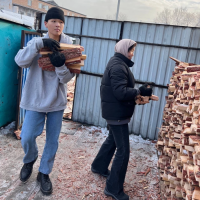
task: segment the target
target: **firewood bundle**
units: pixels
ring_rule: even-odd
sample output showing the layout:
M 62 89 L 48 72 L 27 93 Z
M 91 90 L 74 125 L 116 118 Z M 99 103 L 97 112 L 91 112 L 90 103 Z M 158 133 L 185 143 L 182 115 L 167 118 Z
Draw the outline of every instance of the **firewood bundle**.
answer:
M 176 59 L 170 58 L 177 62 L 168 86 L 168 96 L 166 96 L 166 103 L 163 116 L 163 123 L 160 129 L 158 139 L 156 146 L 160 154 L 158 165 L 160 169 L 160 176 L 164 182 L 165 188 L 164 196 L 167 200 L 172 199 L 200 200 L 200 66 L 182 62 Z
M 159 99 L 159 97 L 154 95 L 150 96 L 151 97 L 147 96 L 143 96 L 139 95 L 136 97 L 136 102 L 135 100 L 136 104 L 141 105 L 143 105 L 149 103 L 149 100 L 158 101 Z
M 65 55 L 66 60 L 65 64 L 70 71 L 74 73 L 80 73 L 81 67 L 84 66 L 84 60 L 86 59 L 86 55 L 82 55 L 83 48 L 81 46 L 77 45 L 72 45 L 60 43 L 60 47 L 59 51 Z M 55 67 L 52 65 L 50 60 L 48 56 L 48 54 L 49 54 L 53 53 L 47 48 L 43 48 L 40 50 L 40 54 L 43 56 L 39 58 L 38 63 L 41 68 L 46 71 L 55 71 Z

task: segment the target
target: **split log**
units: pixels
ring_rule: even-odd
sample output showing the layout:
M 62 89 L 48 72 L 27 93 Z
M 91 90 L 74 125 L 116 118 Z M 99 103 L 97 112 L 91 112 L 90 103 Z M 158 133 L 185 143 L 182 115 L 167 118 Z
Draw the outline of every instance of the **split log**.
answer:
M 80 49 L 80 51 L 84 51 L 84 47 L 83 49 L 80 45 L 76 45 L 70 44 L 60 43 L 60 49 L 58 49 L 62 52 L 64 50 L 74 49 L 75 48 Z M 41 50 L 40 48 L 40 54 L 42 55 L 46 55 L 54 53 L 49 49 L 47 48 L 42 48 Z
M 149 98 L 154 101 L 158 101 L 159 99 L 159 97 L 157 96 L 153 95 Z

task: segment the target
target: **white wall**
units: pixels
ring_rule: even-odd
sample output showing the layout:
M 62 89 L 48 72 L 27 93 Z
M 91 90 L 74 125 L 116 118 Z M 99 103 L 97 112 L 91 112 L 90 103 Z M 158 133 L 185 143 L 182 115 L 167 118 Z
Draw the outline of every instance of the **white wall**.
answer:
M 3 9 L 8 11 L 12 11 L 12 0 L 0 0 L 0 9 Z

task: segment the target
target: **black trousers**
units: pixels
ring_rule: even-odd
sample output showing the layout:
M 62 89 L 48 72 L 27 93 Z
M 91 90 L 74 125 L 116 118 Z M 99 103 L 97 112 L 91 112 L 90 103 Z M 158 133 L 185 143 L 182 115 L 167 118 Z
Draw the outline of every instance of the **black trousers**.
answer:
M 106 184 L 108 191 L 114 194 L 118 194 L 122 192 L 123 192 L 123 184 L 124 182 L 127 169 L 129 158 L 130 153 L 129 138 L 128 124 L 123 124 L 125 125 L 109 125 L 109 134 L 107 138 L 103 144 L 102 145 L 97 155 L 92 164 L 92 167 L 100 172 L 105 173 L 107 172 L 108 168 L 108 167 L 116 149 L 117 147 L 117 149 L 113 162 L 110 175 L 107 179 Z

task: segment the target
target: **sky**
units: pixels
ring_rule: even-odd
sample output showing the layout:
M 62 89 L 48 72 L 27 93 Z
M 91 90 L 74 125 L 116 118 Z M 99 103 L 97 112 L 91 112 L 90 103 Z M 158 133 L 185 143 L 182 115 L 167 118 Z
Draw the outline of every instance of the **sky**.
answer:
M 120 13 L 121 13 L 126 16 L 127 20 L 127 21 L 150 22 L 154 22 L 155 17 L 156 17 L 158 12 L 162 11 L 165 8 L 173 9 L 177 7 L 184 7 L 188 8 L 188 11 L 195 12 L 199 10 L 200 10 L 200 0 L 121 0 L 120 3 Z M 115 16 L 117 9 L 118 0 L 54 0 L 59 6 L 64 7 L 77 12 L 87 15 L 87 17 L 92 18 L 100 18 L 105 19 L 109 16 Z

